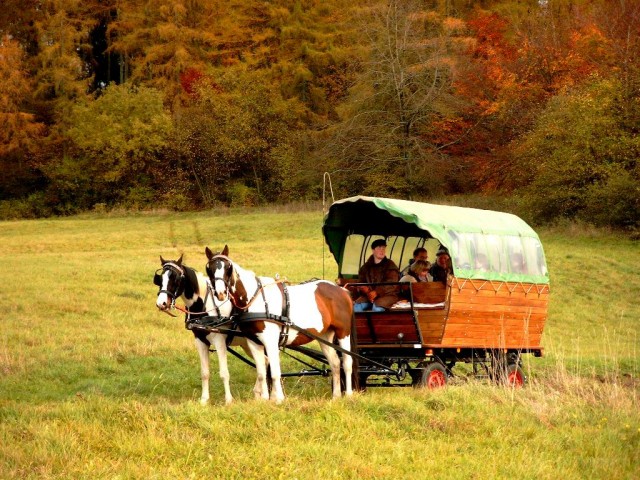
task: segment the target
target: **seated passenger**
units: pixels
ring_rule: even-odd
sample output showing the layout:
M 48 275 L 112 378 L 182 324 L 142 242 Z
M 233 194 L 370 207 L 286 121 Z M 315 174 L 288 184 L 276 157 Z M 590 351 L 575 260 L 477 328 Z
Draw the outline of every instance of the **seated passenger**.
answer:
M 409 260 L 409 264 L 399 273 L 401 277 L 405 275 L 409 274 L 410 268 L 416 261 L 421 260 L 427 261 L 430 269 L 431 265 L 428 261 L 428 254 L 427 250 L 423 247 L 417 247 L 413 252 L 413 258 Z
M 436 254 L 436 262 L 431 268 L 429 272 L 433 278 L 433 281 L 439 281 L 446 284 L 448 274 L 452 274 L 453 272 L 451 261 L 447 248 L 441 246 L 441 247 Z
M 399 271 L 394 262 L 386 257 L 386 241 L 382 239 L 378 239 L 371 244 L 372 254 L 359 270 L 359 283 L 374 283 L 399 282 Z M 398 292 L 399 288 L 398 285 L 373 285 L 372 287 L 364 286 L 358 287 L 359 297 L 355 300 L 354 311 L 359 312 L 367 310 L 379 311 L 383 311 L 398 301 L 399 297 Z
M 433 281 L 433 277 L 429 273 L 430 263 L 424 260 L 417 260 L 412 263 L 408 272 L 400 280 L 400 282 L 408 282 L 412 283 L 417 282 L 426 282 Z
M 479 252 L 476 256 L 475 269 L 478 270 L 485 272 L 489 272 L 489 264 L 488 259 L 486 255 Z
M 526 273 L 526 268 L 523 255 L 520 253 L 515 253 L 511 255 L 511 273 Z

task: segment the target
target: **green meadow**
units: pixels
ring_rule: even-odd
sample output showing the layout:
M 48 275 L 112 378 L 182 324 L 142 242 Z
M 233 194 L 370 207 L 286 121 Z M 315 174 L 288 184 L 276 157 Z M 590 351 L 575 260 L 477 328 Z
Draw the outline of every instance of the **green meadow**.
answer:
M 234 403 L 225 407 L 215 357 L 212 353 L 211 405 L 201 407 L 199 363 L 191 332 L 185 331 L 182 318 L 165 315 L 155 308 L 156 288 L 151 281 L 161 256 L 173 260 L 183 253 L 186 264 L 204 270 L 206 245 L 217 251 L 227 243 L 236 262 L 263 275 L 279 274 L 294 283 L 314 277 L 335 279 L 337 268 L 322 240 L 322 208 L 285 207 L 175 214 L 165 213 L 90 215 L 58 219 L 0 222 L 0 300 L 3 314 L 0 323 L 0 478 L 5 479 L 177 479 L 200 478 L 243 479 L 472 479 L 481 478 L 562 479 L 640 479 L 640 244 L 607 231 L 572 225 L 539 229 L 551 275 L 550 313 L 543 338 L 544 357 L 524 360 L 529 382 L 525 388 L 514 390 L 461 374 L 444 389 L 372 388 L 351 398 L 332 401 L 327 377 L 286 378 L 284 382 L 287 400 L 280 405 L 253 400 L 254 370 L 235 358 L 229 359 Z

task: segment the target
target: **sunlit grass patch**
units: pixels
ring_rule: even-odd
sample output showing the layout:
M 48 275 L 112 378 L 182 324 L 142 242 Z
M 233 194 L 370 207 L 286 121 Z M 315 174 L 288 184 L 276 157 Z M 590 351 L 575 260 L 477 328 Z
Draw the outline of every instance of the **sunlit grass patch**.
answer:
M 523 356 L 529 384 L 520 390 L 496 385 L 488 379 L 472 378 L 470 365 L 455 366 L 456 377 L 445 389 L 372 388 L 349 399 L 331 400 L 330 381 L 325 377 L 294 377 L 283 380 L 287 399 L 282 406 L 254 400 L 255 370 L 231 357 L 231 387 L 236 403 L 225 407 L 215 353 L 211 354 L 211 400 L 209 406 L 200 406 L 200 370 L 192 334 L 184 329 L 183 317 L 172 318 L 156 310 L 153 274 L 160 264 L 159 257 L 176 258 L 183 254 L 186 262 L 201 271 L 205 266 L 204 245 L 218 250 L 228 243 L 233 257 L 262 276 L 278 273 L 295 282 L 324 276 L 333 280 L 337 269 L 322 240 L 320 211 L 212 211 L 188 214 L 88 215 L 66 219 L 2 223 L 0 257 L 9 281 L 0 282 L 4 316 L 0 330 L 0 478 L 255 478 L 278 477 L 307 479 L 382 478 L 593 478 L 624 479 L 640 477 L 639 350 L 638 326 L 640 277 L 632 274 L 640 259 L 637 244 L 607 232 L 555 228 L 540 231 L 551 273 L 550 314 L 543 337 L 544 357 Z M 302 368 L 293 360 L 283 357 L 284 371 Z

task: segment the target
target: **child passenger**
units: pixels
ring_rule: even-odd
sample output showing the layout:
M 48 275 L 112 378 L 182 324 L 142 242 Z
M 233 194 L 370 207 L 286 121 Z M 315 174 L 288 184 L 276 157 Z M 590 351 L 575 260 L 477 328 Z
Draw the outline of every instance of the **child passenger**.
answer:
M 429 272 L 430 265 L 427 261 L 423 260 L 417 260 L 411 264 L 408 272 L 400 279 L 400 282 L 408 282 L 412 283 L 419 282 L 428 282 L 433 281 L 433 279 Z

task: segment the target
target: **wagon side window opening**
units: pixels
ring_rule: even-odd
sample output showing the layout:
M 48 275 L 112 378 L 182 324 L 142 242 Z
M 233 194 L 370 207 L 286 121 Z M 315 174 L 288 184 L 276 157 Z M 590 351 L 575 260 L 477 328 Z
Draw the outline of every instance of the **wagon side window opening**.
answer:
M 542 246 L 538 239 L 529 237 L 524 237 L 522 241 L 524 259 L 526 267 L 526 272 L 533 275 L 539 275 L 543 276 L 547 275 L 547 271 Z
M 365 245 L 365 237 L 362 235 L 356 234 L 352 234 L 347 237 L 342 260 L 340 275 L 346 278 L 357 278 L 359 269 L 361 264 L 361 259 L 366 251 L 367 245 Z
M 405 237 L 391 236 L 386 238 L 387 243 L 387 247 L 386 256 L 392 260 L 395 264 L 399 266 L 403 256 L 403 251 L 405 244 Z
M 401 269 L 405 267 L 413 255 L 413 251 L 418 247 L 423 247 L 427 249 L 430 261 L 434 261 L 439 242 L 433 238 L 419 237 L 410 237 L 394 236 L 386 237 L 379 235 L 365 236 L 358 234 L 350 234 L 346 239 L 342 261 L 340 275 L 345 278 L 357 278 L 360 267 L 364 264 L 371 254 L 370 244 L 377 239 L 385 239 L 387 243 L 387 248 L 386 255 Z
M 525 256 L 523 250 L 522 238 L 514 236 L 506 236 L 506 244 L 509 260 L 508 269 L 509 273 L 518 274 L 522 274 L 526 273 L 527 266 L 525 262 Z
M 526 237 L 508 236 L 507 239 L 507 250 L 509 254 L 510 261 L 509 270 L 511 274 L 520 274 L 542 276 L 548 275 L 542 247 L 538 239 L 531 237 Z
M 391 258 L 395 261 L 395 257 L 401 257 L 404 243 L 404 238 L 395 236 L 387 237 L 380 235 L 365 236 L 358 234 L 351 234 L 346 239 L 340 274 L 343 278 L 357 278 L 360 268 L 367 260 L 371 254 L 371 243 L 378 239 L 384 239 L 387 243 L 387 257 Z
M 464 233 L 449 231 L 450 249 L 454 263 L 454 271 L 463 271 L 472 274 L 477 277 L 481 277 L 483 273 L 526 275 L 546 275 L 546 269 L 543 252 L 540 242 L 534 238 L 511 235 L 501 235 L 477 233 Z

